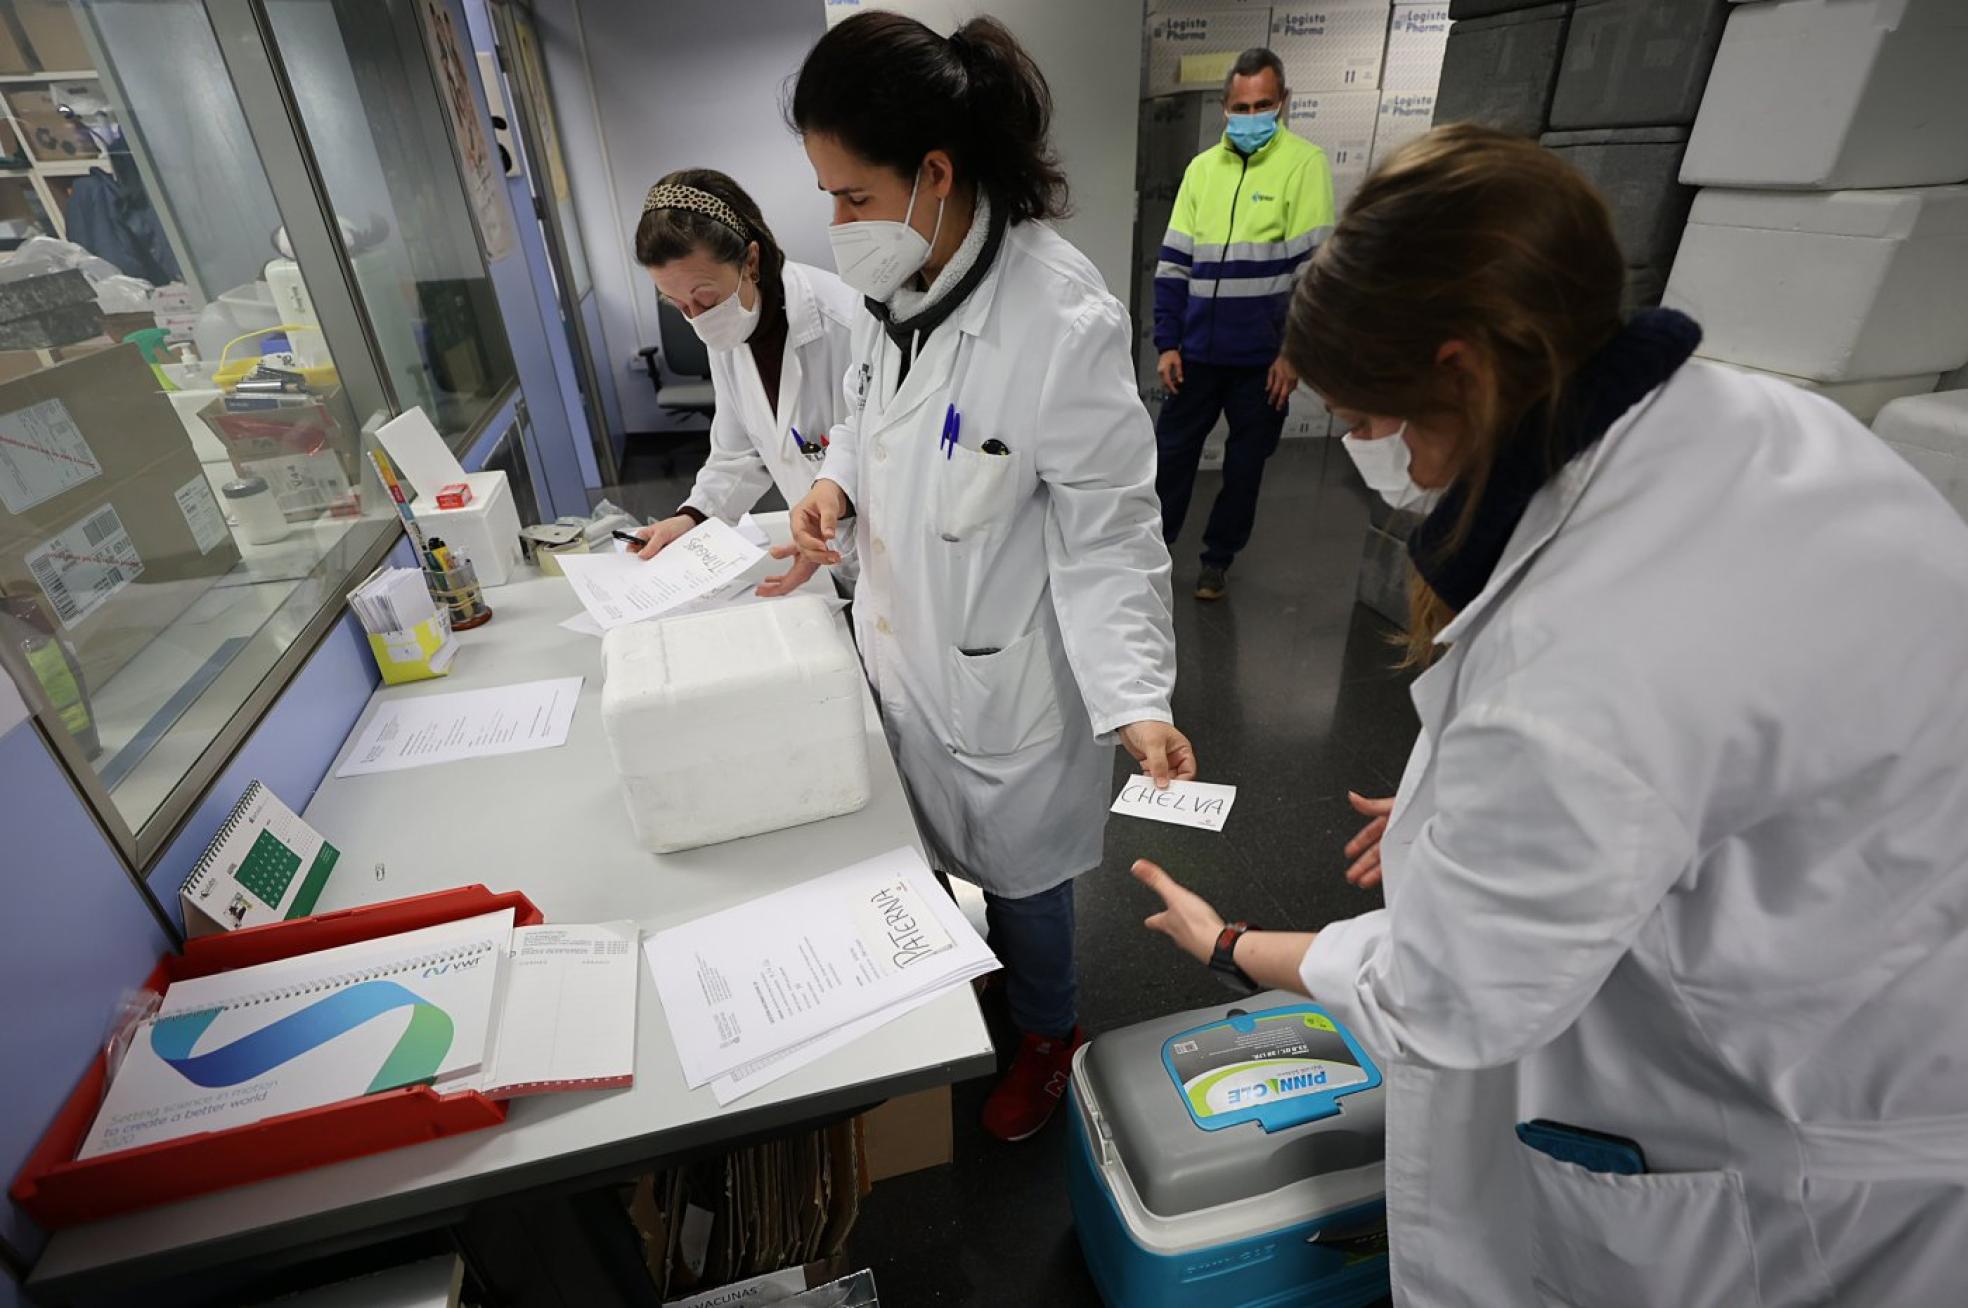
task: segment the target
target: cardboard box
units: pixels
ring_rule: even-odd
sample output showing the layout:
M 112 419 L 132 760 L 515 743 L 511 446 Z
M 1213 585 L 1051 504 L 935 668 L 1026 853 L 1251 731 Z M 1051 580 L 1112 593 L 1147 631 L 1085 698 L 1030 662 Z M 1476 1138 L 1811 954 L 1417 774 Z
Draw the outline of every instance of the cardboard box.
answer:
M 37 59 L 39 69 L 64 72 L 94 69 L 94 59 L 68 0 L 12 0 L 15 14 Z
M 55 99 L 49 91 L 38 89 L 15 89 L 7 92 L 8 103 L 25 139 L 25 143 L 35 158 L 42 162 L 62 162 L 98 158 L 102 155 L 94 137 L 58 112 Z
M 1380 88 L 1383 92 L 1434 95 L 1438 88 L 1449 35 L 1451 20 L 1447 3 L 1398 3 L 1393 6 Z
M 952 1109 L 950 1088 L 944 1086 L 891 1100 L 861 1115 L 868 1179 L 874 1183 L 927 1168 L 948 1164 L 952 1158 Z
M 1432 127 L 1437 115 L 1437 104 L 1435 95 L 1416 92 L 1382 91 L 1380 98 L 1372 152 L 1369 161 L 1369 172 L 1402 145 L 1427 133 Z
M 35 595 L 44 602 L 75 649 L 89 684 L 99 688 L 238 560 L 238 552 L 186 435 L 135 345 L 103 350 L 0 385 L 0 432 L 9 438 L 0 457 L 0 593 Z
M 1190 90 L 1220 90 L 1231 64 L 1244 49 L 1269 44 L 1271 10 L 1265 6 L 1149 14 L 1147 94 L 1155 97 Z
M 1324 152 L 1332 175 L 1336 208 L 1342 209 L 1367 172 L 1371 156 L 1381 94 L 1373 90 L 1293 93 L 1289 103 L 1288 122 L 1289 129 L 1317 146 Z
M 1284 61 L 1288 89 L 1294 93 L 1341 90 L 1369 90 L 1378 88 L 1390 12 L 1387 0 L 1329 0 L 1325 3 L 1277 5 L 1272 11 L 1267 44 Z

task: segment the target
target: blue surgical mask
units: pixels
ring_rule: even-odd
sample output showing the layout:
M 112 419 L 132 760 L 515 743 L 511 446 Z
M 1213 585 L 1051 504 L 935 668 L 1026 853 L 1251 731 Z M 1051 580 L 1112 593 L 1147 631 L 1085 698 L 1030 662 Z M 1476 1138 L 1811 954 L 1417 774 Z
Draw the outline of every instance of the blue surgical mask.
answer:
M 1256 152 L 1269 142 L 1278 130 L 1278 111 L 1273 110 L 1257 113 L 1228 115 L 1226 133 L 1231 144 L 1242 153 L 1249 154 Z

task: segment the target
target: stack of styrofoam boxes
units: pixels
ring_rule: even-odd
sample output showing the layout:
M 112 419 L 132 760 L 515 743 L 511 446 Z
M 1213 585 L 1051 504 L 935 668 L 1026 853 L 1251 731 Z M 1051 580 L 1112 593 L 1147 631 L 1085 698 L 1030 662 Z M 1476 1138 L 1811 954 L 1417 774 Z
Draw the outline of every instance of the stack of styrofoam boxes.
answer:
M 1958 0 L 1761 0 L 1733 5 L 1683 163 L 1681 181 L 1700 185 L 1663 300 L 1693 315 L 1704 327 L 1701 355 L 1737 366 L 1776 374 L 1828 396 L 1868 422 L 1892 399 L 1931 391 L 1941 375 L 1968 363 L 1968 45 L 1968 5 Z
M 1290 130 L 1322 149 L 1332 172 L 1335 203 L 1342 208 L 1365 175 L 1371 154 L 1389 12 L 1388 0 L 1332 0 L 1322 4 L 1283 4 L 1273 7 L 1268 44 L 1284 63 L 1291 99 L 1286 112 Z
M 1284 64 L 1290 97 L 1285 120 L 1291 131 L 1322 149 L 1331 170 L 1335 204 L 1342 209 L 1366 174 L 1372 152 L 1390 7 L 1387 0 L 1327 0 L 1323 3 L 1292 3 L 1273 6 L 1267 43 Z M 1283 431 L 1285 439 L 1329 436 L 1331 420 L 1322 402 L 1303 386 L 1291 396 Z
M 1543 144 L 1579 169 L 1607 197 L 1627 267 L 1626 305 L 1629 309 L 1658 304 L 1694 192 L 1678 182 L 1690 124 L 1694 122 L 1728 12 L 1728 0 L 1577 0 L 1562 54 Z
M 1370 167 L 1376 165 L 1401 145 L 1427 132 L 1432 125 L 1451 24 L 1449 0 L 1437 0 L 1433 3 L 1397 3 L 1392 8 Z
M 1267 44 L 1271 17 L 1270 4 L 1240 4 L 1232 0 L 1156 0 L 1147 19 L 1149 52 L 1147 95 L 1158 96 L 1201 90 L 1219 91 L 1232 62 L 1243 50 Z
M 1572 7 L 1571 0 L 1549 3 L 1521 0 L 1449 0 L 1449 14 L 1454 21 L 1447 43 L 1433 118 L 1436 124 L 1470 121 L 1533 137 L 1545 129 Z
M 1221 123 L 1220 84 L 1215 90 L 1148 97 L 1140 103 L 1138 133 L 1134 311 L 1140 393 L 1152 417 L 1158 417 L 1167 395 L 1157 374 L 1158 354 L 1154 341 L 1155 269 L 1184 171 L 1197 151 L 1196 143 L 1205 123 Z M 1221 421 L 1206 442 L 1203 466 L 1220 468 L 1227 426 Z

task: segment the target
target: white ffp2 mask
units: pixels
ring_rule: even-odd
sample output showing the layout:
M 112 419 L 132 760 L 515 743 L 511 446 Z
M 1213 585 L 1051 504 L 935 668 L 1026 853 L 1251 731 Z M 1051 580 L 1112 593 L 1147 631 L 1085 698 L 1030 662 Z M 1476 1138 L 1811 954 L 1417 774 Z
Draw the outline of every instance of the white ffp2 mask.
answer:
M 733 349 L 746 342 L 755 329 L 759 319 L 762 300 L 756 296 L 750 310 L 744 308 L 741 296 L 745 278 L 741 275 L 739 286 L 728 298 L 688 319 L 692 328 L 707 347 L 722 350 Z
M 862 220 L 831 226 L 828 232 L 839 276 L 850 287 L 876 302 L 886 303 L 898 287 L 921 270 L 928 259 L 943 216 L 943 203 L 939 199 L 937 216 L 931 238 L 925 239 L 909 222 L 921 183 L 918 171 L 904 220 Z
M 1408 509 L 1427 514 L 1439 500 L 1442 492 L 1417 486 L 1410 474 L 1410 451 L 1405 438 L 1408 424 L 1404 423 L 1396 432 L 1386 437 L 1365 439 L 1348 435 L 1342 436 L 1342 443 L 1369 488 L 1380 494 L 1384 501 L 1397 510 Z

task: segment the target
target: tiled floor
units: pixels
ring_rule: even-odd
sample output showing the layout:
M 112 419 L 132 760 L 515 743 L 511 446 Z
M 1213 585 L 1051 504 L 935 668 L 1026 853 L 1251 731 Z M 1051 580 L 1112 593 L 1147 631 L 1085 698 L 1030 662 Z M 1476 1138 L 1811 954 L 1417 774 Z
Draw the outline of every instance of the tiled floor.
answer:
M 1352 601 L 1366 520 L 1365 494 L 1340 450 L 1323 442 L 1287 442 L 1269 466 L 1255 538 L 1233 570 L 1229 597 L 1211 606 L 1191 600 L 1201 523 L 1219 479 L 1205 472 L 1190 523 L 1176 551 L 1179 677 L 1175 717 L 1197 747 L 1204 779 L 1235 783 L 1240 793 L 1228 830 L 1218 836 L 1149 822 L 1110 823 L 1105 864 L 1078 883 L 1082 1019 L 1094 1032 L 1222 1000 L 1219 984 L 1140 927 L 1152 904 L 1125 872 L 1137 856 L 1159 860 L 1230 915 L 1269 925 L 1310 928 L 1378 906 L 1378 896 L 1345 885 L 1340 848 L 1358 826 L 1344 792 L 1392 793 L 1416 727 L 1386 624 Z M 1062 1118 L 1021 1146 L 1003 1146 L 985 1137 L 975 1123 L 987 1084 L 958 1086 L 954 1165 L 884 1182 L 865 1203 L 852 1250 L 857 1262 L 875 1268 L 884 1304 L 1040 1308 L 1100 1304 L 1077 1249 L 1064 1185 L 1067 1137 Z M 682 498 L 684 483 L 659 476 L 640 458 L 631 460 L 618 504 L 647 515 L 666 513 Z

